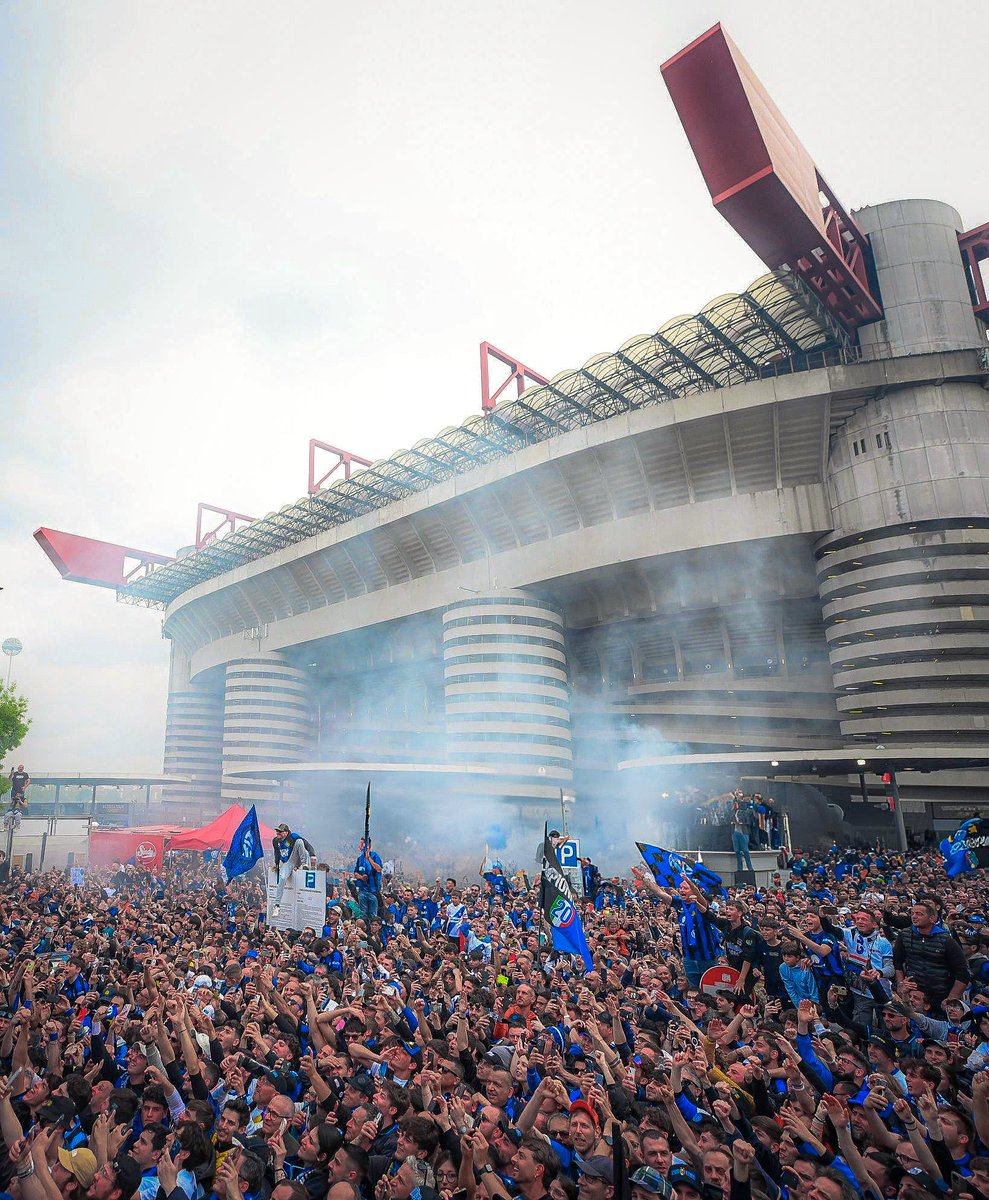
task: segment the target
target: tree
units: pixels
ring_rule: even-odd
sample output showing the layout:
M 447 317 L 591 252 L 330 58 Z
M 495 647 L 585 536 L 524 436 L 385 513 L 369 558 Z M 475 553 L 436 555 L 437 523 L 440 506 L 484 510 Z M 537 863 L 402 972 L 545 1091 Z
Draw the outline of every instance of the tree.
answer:
M 18 693 L 16 685 L 5 687 L 0 684 L 0 762 L 21 744 L 28 732 L 31 722 L 27 715 L 27 699 Z M 0 796 L 10 788 L 10 779 L 3 776 L 0 780 Z

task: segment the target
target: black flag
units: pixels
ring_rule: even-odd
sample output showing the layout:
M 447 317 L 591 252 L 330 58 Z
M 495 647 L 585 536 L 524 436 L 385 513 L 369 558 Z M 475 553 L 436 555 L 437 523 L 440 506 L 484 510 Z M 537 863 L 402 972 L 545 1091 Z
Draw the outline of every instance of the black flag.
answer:
M 365 806 L 364 831 L 364 841 L 366 850 L 370 850 L 370 825 L 371 803 L 371 784 L 369 780 L 367 787 Z
M 560 866 L 556 850 L 548 834 L 548 825 L 544 830 L 544 840 L 541 883 L 541 905 L 544 918 L 551 928 L 553 944 L 556 950 L 573 955 L 582 956 L 587 972 L 593 968 L 593 963 L 577 905 L 577 900 L 569 881 Z

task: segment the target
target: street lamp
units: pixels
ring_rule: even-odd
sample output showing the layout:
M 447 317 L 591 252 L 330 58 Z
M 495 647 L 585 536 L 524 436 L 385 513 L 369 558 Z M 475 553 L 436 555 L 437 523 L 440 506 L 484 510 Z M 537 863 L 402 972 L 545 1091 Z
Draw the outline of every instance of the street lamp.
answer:
M 6 686 L 9 687 L 10 682 L 13 658 L 22 652 L 23 646 L 22 642 L 16 638 L 6 638 L 0 646 L 0 650 L 8 657 L 8 666 L 6 682 Z

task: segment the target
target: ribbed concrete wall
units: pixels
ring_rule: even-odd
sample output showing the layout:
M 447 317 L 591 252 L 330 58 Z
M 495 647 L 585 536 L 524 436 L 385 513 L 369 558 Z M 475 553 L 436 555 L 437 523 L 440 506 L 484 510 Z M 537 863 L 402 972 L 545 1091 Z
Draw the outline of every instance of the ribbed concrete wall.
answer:
M 170 662 L 169 690 L 167 703 L 163 770 L 192 779 L 193 783 L 171 785 L 165 789 L 165 799 L 170 803 L 184 804 L 201 811 L 215 811 L 219 805 L 223 732 L 223 696 L 207 685 L 190 682 L 189 658 L 172 642 Z
M 500 776 L 496 791 L 505 796 L 536 800 L 556 796 L 560 787 L 571 784 L 573 771 L 569 679 L 562 617 L 551 605 L 523 591 L 514 590 L 473 597 L 446 607 L 443 616 L 443 650 L 449 762 L 498 767 Z
M 223 733 L 223 771 L 231 767 L 245 768 L 255 763 L 298 763 L 310 757 L 315 741 L 315 729 L 307 679 L 304 672 L 290 665 L 283 654 L 267 652 L 228 664 L 225 677 Z M 239 800 L 248 803 L 268 801 L 277 798 L 279 791 L 277 783 L 223 778 L 222 793 L 224 804 Z
M 843 736 L 868 743 L 960 744 L 985 741 L 989 731 L 989 517 L 950 519 L 897 526 L 824 542 L 820 548 L 820 585 Z
M 851 416 L 830 441 L 829 485 L 834 532 L 817 545 L 819 585 L 843 737 L 866 744 L 985 742 L 989 727 L 989 394 L 976 384 L 956 381 L 910 388 L 890 388 Z M 895 357 L 975 347 L 986 343 L 974 317 L 957 243 L 960 218 L 947 204 L 919 200 L 884 204 L 856 214 L 864 230 L 870 233 L 887 320 L 861 331 L 863 345 Z

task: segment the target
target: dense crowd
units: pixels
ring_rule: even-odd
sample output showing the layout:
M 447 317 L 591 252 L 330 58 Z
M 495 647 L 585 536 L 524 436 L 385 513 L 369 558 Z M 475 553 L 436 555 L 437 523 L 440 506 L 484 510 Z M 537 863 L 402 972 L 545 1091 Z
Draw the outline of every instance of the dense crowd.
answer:
M 0 1191 L 22 1199 L 301 1200 L 504 1200 L 622 1200 L 854 1200 L 937 1200 L 949 1194 L 989 1200 L 989 993 L 985 935 L 989 896 L 982 872 L 947 879 L 938 856 L 835 852 L 795 856 L 788 880 L 707 894 L 686 880 L 670 893 L 639 868 L 582 908 L 593 968 L 555 952 L 541 919 L 536 881 L 488 870 L 482 879 L 413 887 L 389 880 L 371 905 L 362 894 L 377 878 L 363 850 L 354 873 L 355 889 L 328 904 L 325 926 L 281 933 L 262 920 L 262 884 L 251 874 L 226 884 L 216 866 L 169 859 L 160 876 L 130 866 L 88 873 L 75 887 L 65 872 L 10 876 L 0 888 L 0 983 L 8 1002 L 0 1017 Z M 727 985 L 712 991 L 701 977 L 713 968 Z

